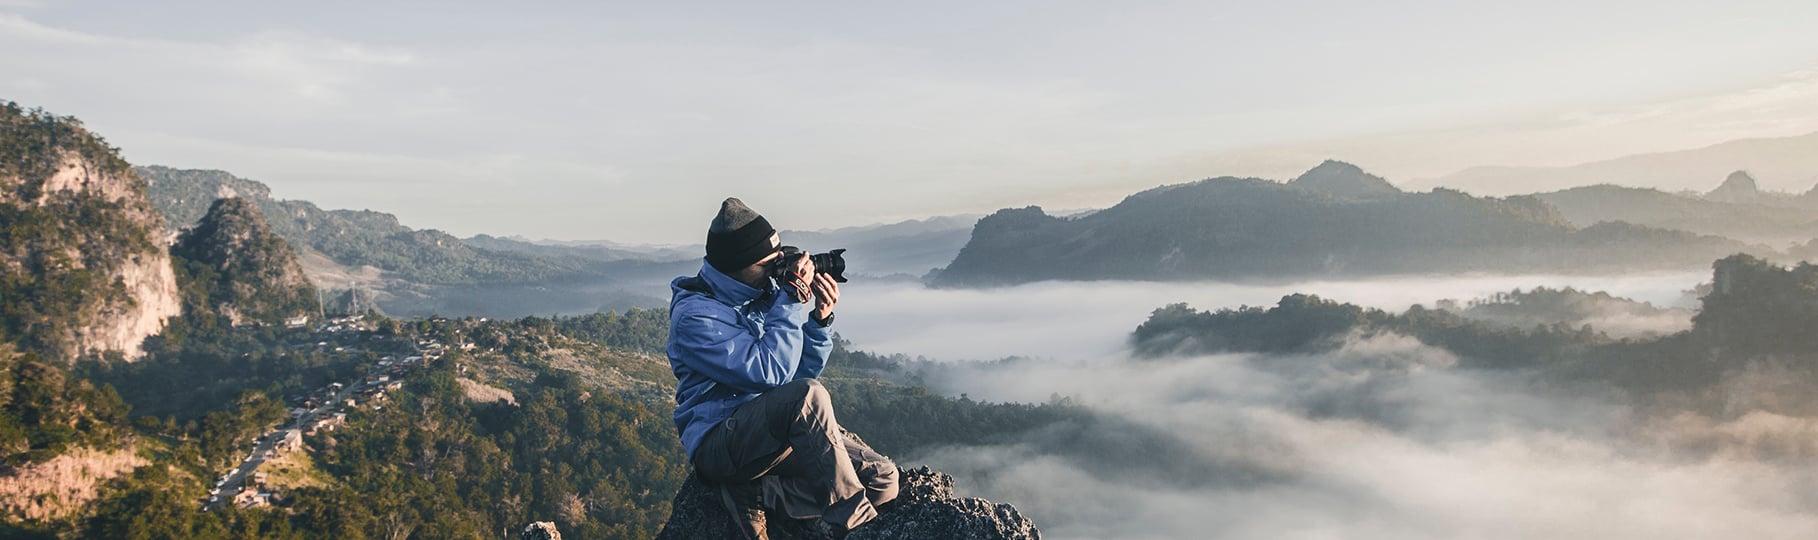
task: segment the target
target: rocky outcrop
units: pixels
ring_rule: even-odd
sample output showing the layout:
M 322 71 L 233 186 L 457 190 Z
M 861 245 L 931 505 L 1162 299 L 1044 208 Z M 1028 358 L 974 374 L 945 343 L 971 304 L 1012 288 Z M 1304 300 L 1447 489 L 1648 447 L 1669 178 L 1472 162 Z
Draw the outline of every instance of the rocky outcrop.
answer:
M 898 498 L 882 507 L 878 518 L 850 532 L 848 540 L 947 539 L 960 540 L 1021 539 L 1038 540 L 1041 532 L 1012 506 L 976 498 L 958 498 L 953 493 L 953 477 L 924 467 L 899 470 L 900 488 Z M 738 538 L 732 519 L 720 501 L 717 489 L 702 483 L 690 475 L 674 500 L 670 519 L 658 536 L 659 540 L 714 540 Z M 771 518 L 767 520 L 769 536 L 774 540 L 821 540 L 834 538 L 820 520 L 798 520 Z
M 148 463 L 137 455 L 134 446 L 111 451 L 81 448 L 40 463 L 34 463 L 0 472 L 0 514 L 8 522 L 53 520 L 70 516 L 98 497 L 103 484 Z
M 520 540 L 561 540 L 562 537 L 554 522 L 533 522 L 526 527 L 519 535 Z
M 0 283 L 0 333 L 19 343 L 21 348 L 65 363 L 82 354 L 119 352 L 128 360 L 140 357 L 143 339 L 161 331 L 169 318 L 180 313 L 179 293 L 163 237 L 163 220 L 147 201 L 145 185 L 112 147 L 71 119 L 6 104 L 0 108 L 0 219 L 7 233 L 0 241 L 0 270 L 10 278 Z
M 195 227 L 184 232 L 172 250 L 172 255 L 186 264 L 186 279 L 199 281 L 199 288 L 206 291 L 206 298 L 191 298 L 192 307 L 222 315 L 235 325 L 248 323 L 283 324 L 287 318 L 314 313 L 319 309 L 317 292 L 305 275 L 297 255 L 287 243 L 270 230 L 259 207 L 241 198 L 217 199 Z
M 1363 198 L 1399 194 L 1403 192 L 1381 177 L 1370 174 L 1353 164 L 1334 160 L 1327 160 L 1288 183 L 1289 185 L 1326 193 L 1341 198 Z

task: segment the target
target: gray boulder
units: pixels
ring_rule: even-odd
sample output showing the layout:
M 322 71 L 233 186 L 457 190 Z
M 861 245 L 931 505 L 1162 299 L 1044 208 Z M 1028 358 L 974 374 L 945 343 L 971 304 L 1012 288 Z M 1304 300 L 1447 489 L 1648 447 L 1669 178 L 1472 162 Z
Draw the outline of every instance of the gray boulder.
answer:
M 526 527 L 520 534 L 520 540 L 561 540 L 562 537 L 554 522 L 533 522 Z

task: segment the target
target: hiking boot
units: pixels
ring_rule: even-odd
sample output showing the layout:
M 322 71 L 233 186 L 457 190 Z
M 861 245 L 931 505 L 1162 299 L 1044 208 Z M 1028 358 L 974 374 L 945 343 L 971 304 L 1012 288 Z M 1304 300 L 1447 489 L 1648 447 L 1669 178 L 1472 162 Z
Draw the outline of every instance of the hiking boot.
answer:
M 754 482 L 738 484 L 727 484 L 720 487 L 721 500 L 744 540 L 768 540 L 766 518 L 761 508 L 762 493 L 760 484 Z

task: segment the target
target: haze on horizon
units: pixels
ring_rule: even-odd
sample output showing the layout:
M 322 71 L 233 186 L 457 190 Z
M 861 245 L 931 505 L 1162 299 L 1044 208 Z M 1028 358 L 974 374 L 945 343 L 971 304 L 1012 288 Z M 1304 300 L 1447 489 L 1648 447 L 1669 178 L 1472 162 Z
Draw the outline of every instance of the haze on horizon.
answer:
M 696 242 L 719 197 L 739 195 L 787 229 L 817 229 L 1037 204 L 1059 208 L 1105 206 L 1138 189 L 1210 176 L 1290 177 L 1328 157 L 1344 159 L 1401 184 L 1479 165 L 1564 165 L 1631 154 L 1818 131 L 1818 40 L 1806 27 L 1818 5 L 1797 1 L 1453 3 L 1154 3 L 1109 10 L 1088 1 L 881 6 L 785 3 L 670 6 L 314 3 L 307 7 L 205 2 L 160 3 L 0 0 L 0 98 L 80 118 L 136 163 L 219 169 L 271 184 L 275 196 L 396 213 L 406 224 L 454 233 L 645 242 Z

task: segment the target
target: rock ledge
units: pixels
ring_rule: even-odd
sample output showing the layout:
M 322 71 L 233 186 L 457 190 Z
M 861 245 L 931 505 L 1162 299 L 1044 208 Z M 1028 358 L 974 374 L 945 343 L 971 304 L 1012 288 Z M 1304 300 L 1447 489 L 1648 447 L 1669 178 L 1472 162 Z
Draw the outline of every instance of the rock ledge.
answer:
M 977 498 L 956 498 L 953 493 L 953 477 L 921 466 L 915 469 L 899 469 L 900 491 L 897 500 L 885 505 L 877 519 L 852 531 L 847 540 L 872 540 L 937 538 L 961 540 L 1011 539 L 1039 540 L 1041 536 L 1035 525 L 1012 506 Z M 671 517 L 657 538 L 661 540 L 715 540 L 738 537 L 730 517 L 720 502 L 716 489 L 701 483 L 691 474 L 675 498 Z M 769 535 L 772 539 L 822 540 L 834 538 L 818 520 L 768 519 Z

